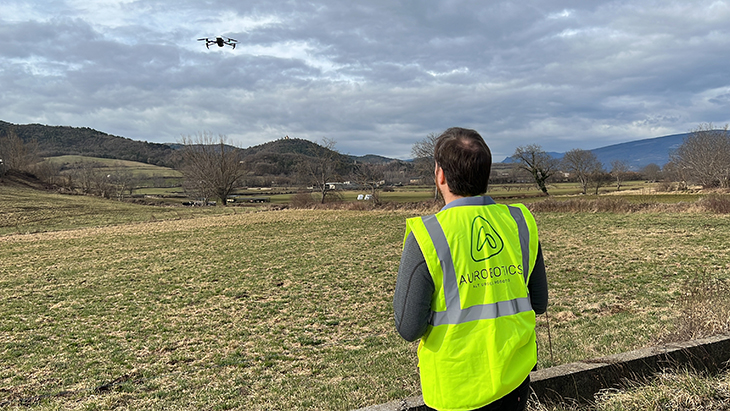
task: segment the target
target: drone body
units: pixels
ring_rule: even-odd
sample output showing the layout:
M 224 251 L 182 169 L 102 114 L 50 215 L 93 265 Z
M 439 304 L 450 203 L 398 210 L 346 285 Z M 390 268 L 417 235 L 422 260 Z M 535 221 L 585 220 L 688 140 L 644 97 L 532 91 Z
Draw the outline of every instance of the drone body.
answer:
M 235 49 L 236 44 L 237 40 L 228 37 L 222 36 L 216 36 L 215 39 L 207 38 L 201 38 L 197 41 L 205 41 L 208 49 L 211 44 L 216 44 L 220 47 L 224 47 L 226 45 L 232 46 L 232 49 Z

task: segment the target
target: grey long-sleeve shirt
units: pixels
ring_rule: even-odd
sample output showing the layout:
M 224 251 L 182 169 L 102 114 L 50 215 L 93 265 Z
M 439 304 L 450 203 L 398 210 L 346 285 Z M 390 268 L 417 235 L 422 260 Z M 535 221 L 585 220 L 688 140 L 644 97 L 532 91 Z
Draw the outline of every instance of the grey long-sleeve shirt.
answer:
M 424 257 L 414 235 L 410 233 L 405 242 L 397 279 L 393 303 L 396 328 L 401 336 L 408 341 L 414 341 L 423 336 L 427 328 L 431 310 L 430 303 L 435 287 Z M 533 309 L 538 315 L 543 313 L 547 310 L 548 296 L 548 289 L 543 257 L 541 248 L 538 244 L 538 253 L 536 263 L 529 280 L 528 287 Z

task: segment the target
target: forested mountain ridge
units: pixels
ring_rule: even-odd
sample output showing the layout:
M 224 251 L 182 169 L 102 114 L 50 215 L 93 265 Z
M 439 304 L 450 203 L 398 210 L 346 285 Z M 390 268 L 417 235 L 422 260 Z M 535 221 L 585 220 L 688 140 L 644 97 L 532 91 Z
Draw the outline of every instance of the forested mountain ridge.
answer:
M 683 133 L 659 137 L 638 140 L 615 144 L 589 150 L 595 154 L 597 158 L 606 168 L 610 169 L 612 161 L 617 160 L 623 161 L 633 170 L 637 171 L 652 163 L 662 167 L 669 162 L 671 153 L 678 148 L 691 133 Z M 561 159 L 565 153 L 547 152 L 550 156 L 557 159 Z M 510 156 L 504 159 L 502 163 L 515 163 L 517 160 Z
M 107 134 L 90 128 L 80 128 L 64 126 L 51 126 L 36 124 L 17 125 L 0 120 L 0 136 L 13 131 L 23 142 L 28 143 L 35 140 L 38 145 L 38 155 L 44 157 L 51 157 L 65 155 L 77 155 L 135 161 L 162 166 L 173 166 L 175 161 L 173 148 L 166 144 L 144 142 Z
M 36 140 L 39 150 L 38 155 L 42 157 L 52 157 L 64 155 L 78 155 L 136 161 L 160 166 L 174 167 L 179 160 L 175 154 L 182 145 L 178 143 L 165 144 L 144 142 L 109 134 L 86 127 L 52 126 L 37 124 L 17 125 L 0 120 L 0 136 L 4 135 L 12 130 L 26 143 Z M 305 158 L 321 158 L 329 149 L 311 141 L 294 138 L 283 138 L 241 150 L 243 160 L 256 169 L 254 174 L 290 174 L 298 162 Z M 341 164 L 366 163 L 384 163 L 399 161 L 376 155 L 354 156 L 339 154 L 335 155 Z
M 349 157 L 307 140 L 294 138 L 285 138 L 276 140 L 242 150 L 242 158 L 250 172 L 255 175 L 292 175 L 296 173 L 298 165 L 303 161 L 326 157 L 334 159 L 334 163 L 339 164 L 341 173 L 345 173 L 352 161 Z
M 174 168 L 178 161 L 176 154 L 181 145 L 177 143 L 162 144 L 139 141 L 112 135 L 86 127 L 50 126 L 38 124 L 17 125 L 0 120 L 0 137 L 12 129 L 24 142 L 37 141 L 40 156 L 47 157 L 66 155 L 77 155 L 135 161 Z M 244 160 L 255 174 L 290 174 L 301 159 L 320 157 L 329 149 L 308 140 L 295 138 L 283 138 L 240 150 Z M 679 146 L 688 135 L 688 133 L 639 140 L 602 147 L 591 150 L 607 168 L 613 160 L 622 160 L 637 170 L 651 162 L 662 166 L 669 161 L 669 154 Z M 355 163 L 372 163 L 383 164 L 403 161 L 372 154 L 361 156 L 338 154 L 337 158 L 341 164 L 351 165 Z M 510 156 L 502 161 L 507 164 L 515 161 Z M 560 158 L 563 153 L 550 153 L 553 157 Z

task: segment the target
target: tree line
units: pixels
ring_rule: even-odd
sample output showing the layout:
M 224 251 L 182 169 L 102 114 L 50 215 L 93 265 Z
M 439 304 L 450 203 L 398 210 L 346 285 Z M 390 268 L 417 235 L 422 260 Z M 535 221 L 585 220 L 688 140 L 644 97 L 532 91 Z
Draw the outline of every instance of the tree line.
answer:
M 338 186 L 334 183 L 349 179 L 351 186 L 368 190 L 375 202 L 379 202 L 379 193 L 386 181 L 402 183 L 409 177 L 411 166 L 408 162 L 398 161 L 374 163 L 357 161 L 338 152 L 334 140 L 324 139 L 320 144 L 298 139 L 289 139 L 246 149 L 240 149 L 229 144 L 225 135 L 216 136 L 205 131 L 192 135 L 182 136 L 180 143 L 176 145 L 172 165 L 183 175 L 182 186 L 187 196 L 204 201 L 215 200 L 224 206 L 234 191 L 245 186 L 267 187 L 272 185 L 309 187 L 317 194 L 314 200 L 323 203 L 337 197 Z M 0 131 L 0 174 L 13 170 L 32 174 L 44 181 L 58 186 L 69 191 L 118 199 L 128 198 L 141 183 L 140 178 L 118 167 L 112 171 L 106 166 L 97 162 L 87 161 L 71 164 L 63 164 L 44 161 L 36 139 L 25 141 L 19 137 L 14 128 L 8 128 Z M 158 187 L 163 182 L 155 182 Z
M 271 145 L 266 149 L 255 147 L 245 150 L 236 150 L 226 144 L 226 135 L 213 136 L 209 133 L 203 132 L 195 135 L 185 136 L 182 144 L 180 170 L 185 178 L 184 188 L 193 196 L 204 199 L 215 198 L 224 204 L 236 188 L 262 178 L 278 178 L 278 182 L 286 185 L 308 187 L 304 194 L 311 197 L 310 191 L 316 193 L 316 201 L 323 203 L 338 197 L 338 184 L 346 179 L 354 186 L 369 190 L 373 202 L 379 202 L 379 192 L 388 180 L 404 179 L 410 166 L 404 162 L 373 163 L 352 161 L 349 157 L 338 152 L 335 140 L 325 138 L 318 144 L 303 140 L 294 139 L 286 143 L 294 148 L 285 153 L 272 151 Z
M 216 199 L 224 205 L 234 190 L 243 186 L 263 186 L 275 184 L 289 186 L 304 186 L 317 193 L 317 201 L 323 203 L 337 196 L 337 181 L 347 180 L 359 187 L 367 189 L 376 203 L 385 184 L 408 184 L 413 177 L 420 177 L 422 183 L 431 184 L 433 177 L 433 147 L 438 136 L 432 132 L 412 146 L 413 162 L 394 161 L 387 163 L 358 162 L 336 151 L 334 140 L 325 139 L 319 144 L 297 139 L 275 142 L 288 147 L 286 152 L 277 152 L 270 143 L 244 150 L 228 144 L 226 136 L 204 132 L 183 137 L 175 152 L 173 164 L 183 175 L 183 188 L 190 197 L 202 199 Z M 638 172 L 631 170 L 625 161 L 612 160 L 609 171 L 590 150 L 571 149 L 559 161 L 534 144 L 517 147 L 512 157 L 517 160 L 516 168 L 506 170 L 493 167 L 492 183 L 515 183 L 530 180 L 547 196 L 550 182 L 568 180 L 579 182 L 582 193 L 598 192 L 600 187 L 613 184 L 619 191 L 625 181 L 641 176 L 649 181 L 657 181 L 661 178 L 677 182 L 680 189 L 696 184 L 706 188 L 730 188 L 730 137 L 727 126 L 718 130 L 710 124 L 700 124 L 670 156 L 670 161 L 663 168 L 651 163 Z M 123 172 L 103 173 L 93 164 L 85 163 L 65 172 L 42 160 L 37 139 L 21 139 L 12 127 L 0 128 L 0 176 L 10 170 L 32 173 L 44 180 L 89 194 L 122 199 L 130 195 L 139 183 L 132 174 Z
M 589 150 L 573 149 L 565 153 L 562 159 L 556 159 L 542 149 L 541 145 L 533 144 L 518 146 L 512 156 L 517 162 L 517 168 L 525 173 L 529 178 L 545 195 L 549 195 L 548 187 L 550 182 L 567 180 L 579 182 L 582 194 L 587 194 L 589 189 L 597 195 L 600 188 L 612 184 L 618 191 L 626 180 L 642 177 L 651 182 L 662 180 L 678 182 L 678 189 L 684 189 L 691 185 L 699 185 L 705 188 L 730 188 L 730 135 L 726 124 L 723 129 L 715 129 L 711 123 L 702 123 L 688 135 L 677 149 L 670 153 L 670 160 L 663 168 L 651 162 L 640 170 L 632 170 L 624 160 L 615 160 L 611 162 L 609 170 L 600 162 L 595 154 Z M 431 133 L 412 146 L 412 154 L 416 160 L 418 170 L 424 175 L 433 174 L 433 151 L 437 137 L 437 133 Z M 494 183 L 496 179 L 493 174 L 489 181 Z M 513 174 L 512 179 L 519 178 Z

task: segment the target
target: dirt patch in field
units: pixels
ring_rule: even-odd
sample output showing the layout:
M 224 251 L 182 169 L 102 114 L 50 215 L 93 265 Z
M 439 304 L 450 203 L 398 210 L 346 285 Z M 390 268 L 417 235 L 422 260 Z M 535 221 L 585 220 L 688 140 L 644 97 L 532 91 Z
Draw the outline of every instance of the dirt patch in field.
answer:
M 0 186 L 13 187 L 21 187 L 30 188 L 38 190 L 55 190 L 53 186 L 43 182 L 34 175 L 30 173 L 22 172 L 14 170 L 10 170 L 4 173 L 0 173 Z

